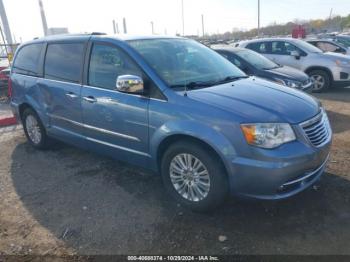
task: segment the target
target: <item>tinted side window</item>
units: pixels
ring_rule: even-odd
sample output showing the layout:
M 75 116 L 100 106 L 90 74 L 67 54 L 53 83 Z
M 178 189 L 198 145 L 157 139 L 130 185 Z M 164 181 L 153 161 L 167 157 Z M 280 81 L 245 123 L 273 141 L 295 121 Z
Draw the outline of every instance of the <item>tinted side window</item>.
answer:
M 276 42 L 272 42 L 272 49 L 271 47 L 272 54 L 283 55 L 290 55 L 292 51 L 297 51 L 301 54 L 304 53 L 304 52 L 292 44 L 287 42 L 279 41 L 274 41 Z
M 45 75 L 45 78 L 50 79 L 71 82 L 78 83 L 80 78 L 82 67 L 83 56 L 84 50 L 84 43 L 67 43 L 59 44 L 49 44 L 47 50 L 45 61 L 45 67 L 44 71 Z
M 17 73 L 29 75 L 34 76 L 38 76 L 39 65 L 41 52 L 42 50 L 43 44 L 32 44 L 24 46 L 20 49 L 18 53 L 14 62 L 13 69 L 14 72 Z
M 272 54 L 283 55 L 289 55 L 289 54 L 286 47 L 286 43 L 281 41 L 275 41 L 277 42 L 272 42 Z
M 115 89 L 116 85 L 116 80 L 118 76 L 123 75 L 134 75 L 142 77 L 142 72 L 134 62 L 122 51 L 115 47 L 104 45 L 94 44 L 91 53 L 89 68 L 88 83 L 89 85 L 109 89 Z
M 251 43 L 247 45 L 247 48 L 257 52 L 260 53 L 269 53 L 268 47 L 269 43 L 267 42 L 258 42 L 254 43 Z

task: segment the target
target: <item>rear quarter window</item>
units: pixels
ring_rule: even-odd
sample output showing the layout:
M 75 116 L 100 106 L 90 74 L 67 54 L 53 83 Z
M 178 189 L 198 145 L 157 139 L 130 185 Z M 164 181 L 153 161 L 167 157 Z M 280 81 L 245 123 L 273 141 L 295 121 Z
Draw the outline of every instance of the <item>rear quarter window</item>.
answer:
M 45 59 L 44 74 L 47 79 L 57 80 L 69 82 L 78 83 L 80 79 L 82 69 L 84 49 L 84 43 L 55 43 L 53 44 L 49 44 L 47 50 Z
M 16 73 L 28 75 L 33 76 L 38 76 L 39 72 L 39 67 L 41 51 L 42 51 L 43 45 L 42 43 L 38 44 L 32 44 L 24 46 L 19 50 L 17 55 L 16 56 L 13 66 L 13 72 Z

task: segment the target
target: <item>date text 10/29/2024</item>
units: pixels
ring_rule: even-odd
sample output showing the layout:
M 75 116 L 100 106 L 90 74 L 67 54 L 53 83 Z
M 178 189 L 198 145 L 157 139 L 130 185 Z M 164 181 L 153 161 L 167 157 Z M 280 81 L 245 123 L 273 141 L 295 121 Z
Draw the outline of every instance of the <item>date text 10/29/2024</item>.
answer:
M 205 256 L 207 255 L 199 256 L 157 256 L 147 255 L 145 256 L 127 256 L 127 260 L 130 261 L 219 261 L 219 258 L 215 256 Z

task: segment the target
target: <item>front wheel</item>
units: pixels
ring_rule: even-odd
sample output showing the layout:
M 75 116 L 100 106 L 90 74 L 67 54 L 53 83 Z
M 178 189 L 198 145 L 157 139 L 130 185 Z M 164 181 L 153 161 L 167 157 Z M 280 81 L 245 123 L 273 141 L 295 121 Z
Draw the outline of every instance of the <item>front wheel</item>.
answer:
M 329 89 L 331 84 L 331 80 L 329 74 L 326 72 L 322 70 L 314 70 L 309 73 L 310 78 L 313 80 L 314 86 L 312 92 L 319 93 L 323 92 Z
M 163 180 L 166 188 L 174 198 L 185 206 L 195 211 L 206 211 L 214 208 L 222 204 L 228 193 L 228 182 L 225 170 L 222 164 L 216 157 L 213 152 L 206 150 L 198 144 L 189 142 L 178 142 L 167 149 L 162 160 L 161 169 Z

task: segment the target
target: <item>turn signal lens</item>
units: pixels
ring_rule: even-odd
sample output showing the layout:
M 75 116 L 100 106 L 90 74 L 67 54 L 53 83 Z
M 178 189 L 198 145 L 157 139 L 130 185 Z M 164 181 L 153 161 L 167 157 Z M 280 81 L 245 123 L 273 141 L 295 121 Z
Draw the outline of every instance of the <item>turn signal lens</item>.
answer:
M 253 144 L 255 140 L 255 126 L 253 125 L 242 125 L 241 127 L 247 142 L 250 144 Z
M 243 133 L 248 144 L 253 145 L 258 147 L 270 149 L 275 148 L 285 143 L 292 141 L 296 139 L 294 132 L 291 126 L 287 123 L 257 123 L 255 124 L 242 124 L 241 127 Z

